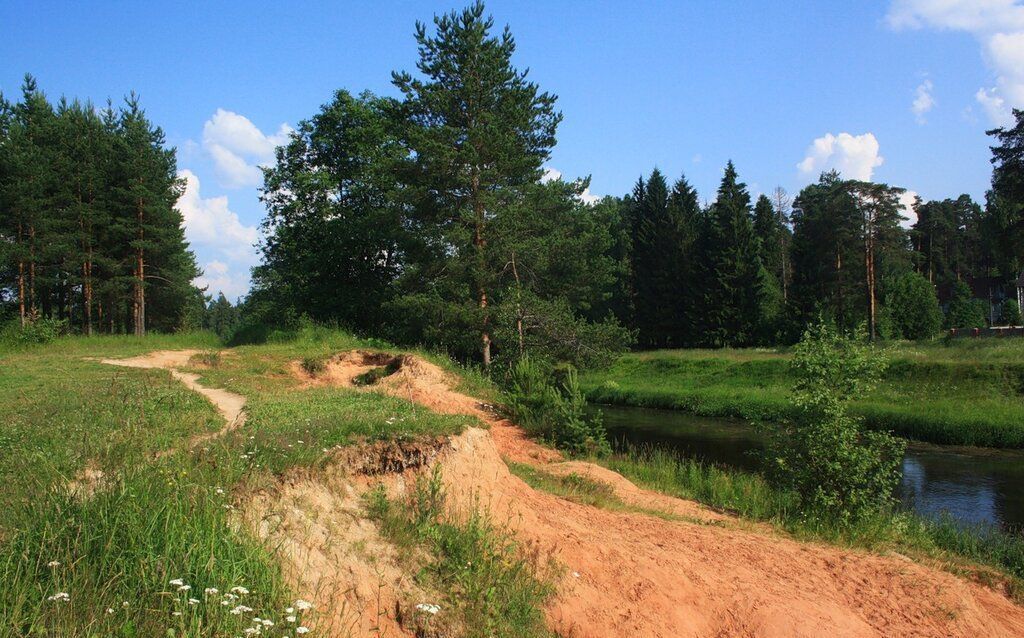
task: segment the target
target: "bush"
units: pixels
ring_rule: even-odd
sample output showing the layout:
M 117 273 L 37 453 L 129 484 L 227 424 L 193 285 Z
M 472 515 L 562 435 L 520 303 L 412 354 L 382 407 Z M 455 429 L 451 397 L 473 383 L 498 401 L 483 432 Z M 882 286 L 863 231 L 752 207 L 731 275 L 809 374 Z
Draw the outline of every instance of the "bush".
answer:
M 918 273 L 908 272 L 893 278 L 886 282 L 885 306 L 896 336 L 914 340 L 924 339 L 937 335 L 942 325 L 942 315 L 934 288 L 930 282 Z
M 577 372 L 571 365 L 563 369 L 561 382 L 556 382 L 552 371 L 524 356 L 510 368 L 508 375 L 507 403 L 515 421 L 532 435 L 551 441 L 557 446 L 575 454 L 606 454 L 610 448 L 600 416 L 587 416 L 586 411 L 586 398 L 579 385 Z
M 46 344 L 61 336 L 68 334 L 69 326 L 67 320 L 58 320 L 47 318 L 40 318 L 21 326 L 19 320 L 10 321 L 0 335 L 0 341 L 10 346 L 25 346 Z
M 315 377 L 322 373 L 326 370 L 326 363 L 327 357 L 323 355 L 313 355 L 304 357 L 300 363 L 301 366 L 304 371 L 311 376 Z
M 954 285 L 946 317 L 946 327 L 963 329 L 982 328 L 986 327 L 986 305 L 983 300 L 972 298 L 970 288 L 963 281 L 959 281 Z
M 1006 326 L 1016 326 L 1021 325 L 1022 318 L 1020 308 L 1018 302 L 1012 299 L 1008 299 L 1003 302 L 1000 313 L 1000 324 Z
M 775 428 L 766 455 L 768 473 L 785 489 L 792 489 L 798 494 L 801 507 L 812 515 L 844 523 L 881 511 L 893 503 L 893 493 L 898 481 L 905 443 L 888 433 L 866 430 L 863 418 L 849 415 L 849 404 L 872 389 L 885 367 L 885 359 L 864 340 L 863 329 L 852 337 L 843 337 L 831 324 L 819 322 L 806 330 L 800 343 L 795 347 L 792 368 L 797 379 L 791 399 L 797 415 Z

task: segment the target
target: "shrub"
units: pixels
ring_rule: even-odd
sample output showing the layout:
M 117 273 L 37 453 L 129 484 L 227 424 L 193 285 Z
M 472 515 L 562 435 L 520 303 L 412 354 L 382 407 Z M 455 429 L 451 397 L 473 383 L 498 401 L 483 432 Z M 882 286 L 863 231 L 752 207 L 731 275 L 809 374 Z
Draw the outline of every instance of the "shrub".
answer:
M 0 341 L 10 346 L 25 346 L 46 344 L 61 336 L 68 334 L 69 328 L 67 320 L 58 320 L 47 318 L 40 318 L 21 326 L 18 320 L 11 321 L 5 328 L 0 336 Z
M 934 288 L 930 282 L 918 273 L 908 272 L 890 279 L 886 284 L 885 306 L 891 320 L 894 331 L 903 338 L 915 340 L 929 338 L 938 333 L 942 324 L 942 315 Z
M 1008 299 L 1003 302 L 1001 309 L 999 322 L 1003 325 L 1014 326 L 1021 325 L 1022 318 L 1020 308 L 1018 302 L 1012 299 Z
M 766 452 L 767 471 L 782 487 L 794 490 L 799 496 L 801 506 L 811 514 L 843 523 L 880 511 L 891 504 L 893 492 L 897 484 L 905 443 L 887 432 L 866 431 L 863 418 L 849 415 L 849 404 L 872 389 L 885 367 L 885 358 L 864 341 L 863 329 L 852 337 L 844 337 L 830 324 L 821 321 L 806 330 L 800 343 L 795 347 L 792 368 L 797 379 L 793 391 L 795 417 L 776 427 Z
M 312 376 L 316 376 L 322 373 L 326 368 L 326 357 L 322 355 L 316 355 L 314 356 L 308 356 L 303 358 L 300 365 L 305 372 Z
M 986 303 L 979 299 L 972 298 L 970 288 L 963 281 L 959 281 L 954 285 L 946 317 L 946 327 L 963 329 L 982 328 L 986 326 Z
M 562 372 L 563 380 L 559 383 L 554 380 L 552 371 L 527 357 L 523 357 L 511 367 L 508 376 L 507 402 L 516 422 L 533 435 L 550 441 L 559 447 L 575 454 L 606 454 L 610 449 L 600 415 L 586 415 L 586 398 L 579 385 L 576 369 L 568 365 Z

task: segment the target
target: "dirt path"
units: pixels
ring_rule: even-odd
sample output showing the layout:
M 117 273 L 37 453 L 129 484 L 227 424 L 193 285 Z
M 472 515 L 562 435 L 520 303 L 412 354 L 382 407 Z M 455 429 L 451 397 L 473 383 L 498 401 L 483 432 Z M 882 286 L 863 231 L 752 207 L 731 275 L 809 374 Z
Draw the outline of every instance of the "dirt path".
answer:
M 172 377 L 180 381 L 187 387 L 205 397 L 218 411 L 224 419 L 224 426 L 216 432 L 198 434 L 190 437 L 185 447 L 192 448 L 213 439 L 218 438 L 242 426 L 245 421 L 245 397 L 223 389 L 209 388 L 200 384 L 198 375 L 182 372 L 175 368 L 187 366 L 191 357 L 199 353 L 199 350 L 178 350 L 176 351 L 157 351 L 136 357 L 123 359 L 101 359 L 101 363 L 116 366 L 149 369 L 157 368 L 169 370 Z M 161 458 L 174 453 L 178 448 L 171 448 L 157 452 L 156 457 Z
M 518 429 L 493 414 L 473 398 L 454 391 L 446 372 L 427 362 L 411 358 L 395 374 L 381 380 L 373 389 L 420 402 L 440 412 L 474 414 L 490 425 L 488 430 L 473 428 L 451 440 L 451 449 L 441 457 L 442 474 L 449 494 L 467 507 L 482 503 L 497 521 L 506 523 L 522 541 L 540 555 L 550 555 L 566 568 L 546 612 L 550 628 L 561 636 L 1024 636 L 1024 610 L 995 590 L 900 557 L 883 556 L 791 540 L 767 533 L 741 529 L 726 517 L 694 503 L 643 490 L 617 474 L 591 464 L 561 461 L 557 455 L 528 441 Z M 699 523 L 672 520 L 636 513 L 614 512 L 578 504 L 532 489 L 508 471 L 502 456 L 557 472 L 584 472 L 611 485 L 617 495 L 626 502 L 683 515 Z M 350 386 L 353 377 L 381 364 L 368 353 L 354 352 L 332 359 L 324 376 L 306 379 L 307 384 L 336 383 Z

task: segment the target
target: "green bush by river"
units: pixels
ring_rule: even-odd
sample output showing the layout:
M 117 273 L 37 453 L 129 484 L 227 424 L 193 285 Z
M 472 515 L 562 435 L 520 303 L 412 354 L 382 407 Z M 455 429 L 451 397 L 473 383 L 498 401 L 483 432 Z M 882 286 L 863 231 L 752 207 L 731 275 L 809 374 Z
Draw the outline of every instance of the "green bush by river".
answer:
M 1007 338 L 963 340 L 923 344 L 903 343 L 889 346 L 890 364 L 879 387 L 853 407 L 872 428 L 889 429 L 906 438 L 935 443 L 1017 448 L 1024 447 L 1024 340 Z M 718 350 L 664 350 L 627 354 L 604 370 L 593 370 L 581 375 L 580 382 L 592 402 L 683 410 L 701 415 L 772 421 L 787 417 L 793 409 L 788 400 L 793 381 L 789 368 L 790 353 L 784 349 L 726 349 Z

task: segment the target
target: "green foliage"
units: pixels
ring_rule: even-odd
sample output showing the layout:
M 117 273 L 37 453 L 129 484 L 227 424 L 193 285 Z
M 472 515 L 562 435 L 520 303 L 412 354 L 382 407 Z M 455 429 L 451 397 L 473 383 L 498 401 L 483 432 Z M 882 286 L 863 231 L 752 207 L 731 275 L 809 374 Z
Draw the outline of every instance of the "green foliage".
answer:
M 420 585 L 437 596 L 438 614 L 417 620 L 422 624 L 417 633 L 428 635 L 460 635 L 483 638 L 496 635 L 525 638 L 549 636 L 544 623 L 543 605 L 553 592 L 552 587 L 541 579 L 540 570 L 548 566 L 537 564 L 537 557 L 527 556 L 508 532 L 493 525 L 480 510 L 475 509 L 464 516 L 457 516 L 450 512 L 439 475 L 436 471 L 429 477 L 420 476 L 404 502 L 389 500 L 382 488 L 368 493 L 367 506 L 370 516 L 378 522 L 385 537 L 404 550 L 405 556 Z M 431 557 L 424 565 L 418 547 L 427 549 Z
M 939 332 L 942 324 L 942 315 L 933 286 L 922 276 L 912 271 L 888 279 L 885 283 L 885 308 L 892 323 L 893 333 L 890 338 L 902 338 L 915 340 L 933 337 Z
M 795 490 L 804 509 L 814 514 L 841 521 L 857 520 L 891 505 L 893 492 L 898 482 L 905 443 L 886 432 L 866 431 L 862 419 L 849 413 L 850 402 L 863 396 L 875 386 L 885 366 L 885 360 L 872 346 L 865 344 L 863 332 L 846 338 L 832 326 L 823 321 L 809 327 L 794 351 L 792 365 L 796 380 L 793 390 L 793 402 L 799 412 L 795 418 L 773 429 L 773 439 L 766 456 L 768 471 L 782 485 Z
M 13 105 L 0 104 L 4 124 L 0 129 L 0 234 L 5 239 L 0 254 L 0 283 L 7 312 L 25 320 L 60 319 L 84 333 L 132 331 L 141 336 L 148 328 L 167 332 L 184 328 L 197 294 L 191 281 L 200 273 L 185 241 L 182 215 L 175 206 L 185 184 L 178 177 L 174 149 L 167 148 L 163 132 L 148 120 L 135 94 L 128 95 L 123 106 L 98 108 L 90 102 L 62 99 L 53 106 L 31 76 L 26 76 L 20 101 Z
M 301 358 L 300 365 L 305 372 L 312 376 L 317 376 L 325 371 L 327 358 L 323 355 L 312 355 Z
M 576 454 L 603 454 L 610 450 L 607 437 L 599 416 L 587 416 L 586 411 L 586 399 L 579 385 L 577 371 L 571 366 L 566 367 L 561 384 L 555 381 L 553 372 L 547 367 L 535 362 L 528 357 L 523 357 L 510 368 L 507 381 L 506 400 L 514 420 L 530 434 L 551 442 L 560 448 Z
M 970 288 L 963 281 L 957 281 L 953 287 L 951 298 L 945 319 L 945 324 L 947 328 L 969 329 L 974 328 L 984 328 L 987 324 L 987 312 L 986 303 L 982 300 L 973 298 Z
M 10 320 L 0 331 L 0 343 L 7 347 L 20 347 L 50 343 L 55 339 L 67 333 L 69 327 L 67 321 L 47 318 L 40 318 L 22 325 L 19 320 Z
M 1020 307 L 1017 301 L 1013 299 L 1006 299 L 1002 304 L 1000 311 L 1000 324 L 1006 326 L 1017 326 L 1021 325 L 1022 320 Z
M 731 160 L 725 170 L 715 203 L 710 208 L 703 258 L 705 268 L 704 279 L 706 293 L 702 315 L 706 326 L 706 343 L 715 346 L 740 346 L 753 344 L 763 332 L 766 303 L 766 272 L 761 261 L 761 243 L 754 230 L 750 207 L 750 196 L 745 185 L 740 181 Z

